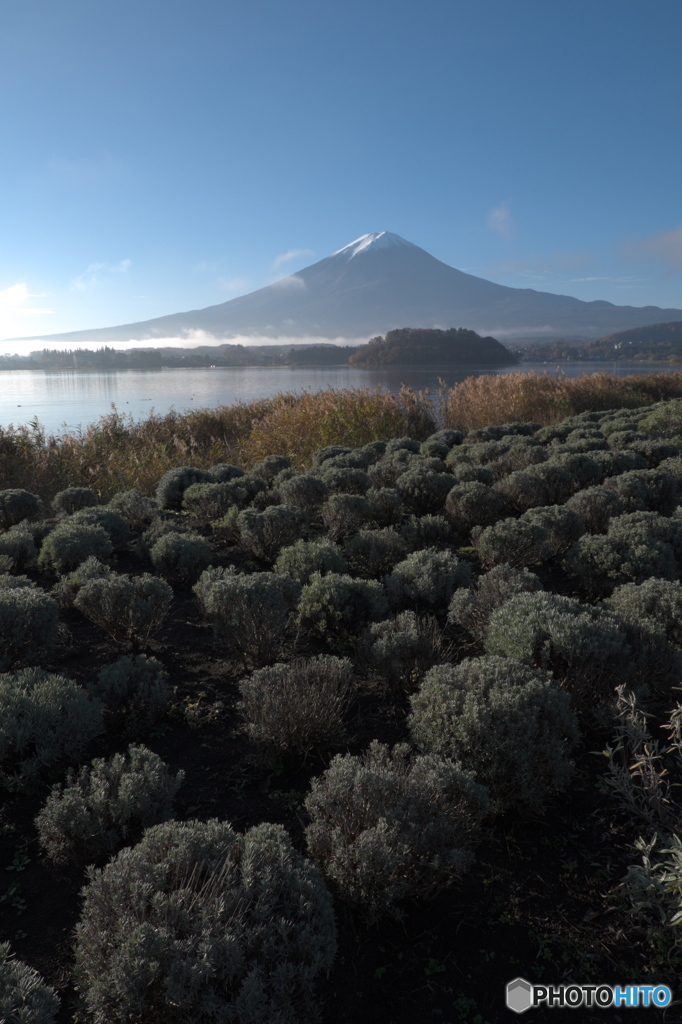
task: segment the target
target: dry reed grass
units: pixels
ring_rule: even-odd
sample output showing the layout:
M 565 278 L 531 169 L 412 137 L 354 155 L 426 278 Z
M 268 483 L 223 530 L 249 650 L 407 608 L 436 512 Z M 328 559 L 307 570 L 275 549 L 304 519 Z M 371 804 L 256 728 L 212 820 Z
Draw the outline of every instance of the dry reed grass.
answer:
M 538 372 L 489 375 L 468 378 L 442 394 L 441 409 L 445 426 L 465 431 L 486 426 L 516 421 L 535 421 L 548 425 L 584 411 L 593 411 L 615 408 L 635 407 L 682 396 L 682 372 L 645 373 L 623 377 L 600 371 L 575 378 Z
M 79 432 L 50 436 L 36 420 L 25 426 L 0 428 L 0 488 L 26 488 L 47 501 L 66 486 L 89 486 L 105 501 L 118 491 L 135 487 L 151 495 L 162 475 L 172 467 L 190 464 L 204 469 L 218 462 L 232 462 L 247 467 L 270 453 L 287 455 L 297 467 L 307 465 L 314 450 L 332 444 L 362 445 L 370 441 L 400 436 L 423 439 L 439 425 L 464 430 L 518 420 L 549 424 L 582 411 L 643 405 L 682 396 L 682 372 L 616 377 L 602 371 L 575 378 L 533 372 L 472 377 L 449 389 L 443 386 L 435 403 L 427 393 L 404 387 L 398 396 L 370 389 L 325 390 L 315 393 L 283 393 L 270 398 L 184 413 L 152 414 L 140 422 L 114 411 Z
M 399 396 L 363 389 L 279 394 L 271 398 L 185 413 L 152 414 L 138 422 L 115 411 L 78 432 L 49 436 L 36 420 L 25 426 L 0 428 L 0 488 L 26 488 L 47 501 L 67 486 L 89 486 L 106 502 L 115 492 L 135 487 L 151 495 L 162 475 L 172 467 L 190 464 L 204 469 L 217 462 L 231 462 L 247 467 L 268 454 L 286 454 L 298 465 L 305 465 L 316 448 L 338 443 L 356 446 L 378 439 L 407 434 L 421 439 L 436 428 L 429 396 L 404 388 Z

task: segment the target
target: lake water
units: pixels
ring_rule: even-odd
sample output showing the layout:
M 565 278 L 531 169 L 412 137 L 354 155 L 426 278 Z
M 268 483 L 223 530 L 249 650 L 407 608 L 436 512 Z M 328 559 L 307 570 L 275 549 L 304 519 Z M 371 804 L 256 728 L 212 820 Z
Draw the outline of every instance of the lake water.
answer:
M 449 367 L 444 371 L 438 367 L 393 367 L 366 369 L 346 367 L 251 367 L 181 368 L 104 371 L 95 369 L 60 371 L 18 370 L 0 372 L 0 426 L 26 424 L 36 416 L 48 433 L 72 432 L 110 412 L 112 407 L 137 419 L 153 411 L 162 414 L 174 409 L 179 412 L 266 397 L 282 392 L 316 391 L 329 387 L 336 389 L 359 387 L 379 388 L 396 394 L 404 383 L 419 389 L 437 389 L 439 376 L 451 385 L 473 375 L 519 371 L 557 372 L 557 365 L 547 363 L 528 363 L 496 369 L 469 366 Z M 657 370 L 674 371 L 679 367 L 636 363 L 571 363 L 562 365 L 561 371 L 572 377 L 602 369 L 621 375 Z

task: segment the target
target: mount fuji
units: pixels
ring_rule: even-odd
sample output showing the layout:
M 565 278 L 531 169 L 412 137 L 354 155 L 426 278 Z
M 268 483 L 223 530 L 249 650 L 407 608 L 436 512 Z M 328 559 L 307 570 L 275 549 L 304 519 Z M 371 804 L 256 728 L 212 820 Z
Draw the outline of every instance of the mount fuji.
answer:
M 220 341 L 235 338 L 309 340 L 324 338 L 360 342 L 393 329 L 404 327 L 438 328 L 463 327 L 507 340 L 577 336 L 590 339 L 611 333 L 664 321 L 682 320 L 682 309 L 618 306 L 606 301 L 585 302 L 569 296 L 503 286 L 452 268 L 396 234 L 384 231 L 364 235 L 316 263 L 273 284 L 217 305 L 120 326 L 42 336 L 42 340 L 103 343 L 190 337 L 200 331 Z

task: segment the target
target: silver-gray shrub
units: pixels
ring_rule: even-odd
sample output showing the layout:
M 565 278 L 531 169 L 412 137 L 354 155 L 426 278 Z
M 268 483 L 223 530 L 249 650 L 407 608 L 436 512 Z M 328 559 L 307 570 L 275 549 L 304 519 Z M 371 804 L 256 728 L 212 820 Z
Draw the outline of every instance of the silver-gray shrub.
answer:
M 322 507 L 322 518 L 327 530 L 329 538 L 334 541 L 345 540 L 359 531 L 372 517 L 371 509 L 367 500 L 360 495 L 336 494 L 329 497 Z
M 415 756 L 406 743 L 392 749 L 374 740 L 363 756 L 337 755 L 322 776 L 313 779 L 305 805 L 312 821 L 306 831 L 309 852 L 345 900 L 356 906 L 364 916 L 375 919 L 387 914 L 399 916 L 404 901 L 431 897 L 460 878 L 472 864 L 481 821 L 489 809 L 488 793 L 457 765 L 436 756 Z
M 602 479 L 629 471 L 647 469 L 647 462 L 639 453 L 628 451 L 600 451 L 591 453 L 591 459 L 599 466 Z
M 102 732 L 102 705 L 69 679 L 34 668 L 26 668 L 14 673 L 0 674 L 0 780 L 7 786 L 31 784 L 49 770 L 65 762 L 76 761 L 94 738 Z
M 58 606 L 54 600 L 38 588 L 23 587 L 0 589 L 0 671 L 27 665 L 35 665 L 52 652 L 56 643 L 58 632 Z
M 461 627 L 479 642 L 483 641 L 491 614 L 508 601 L 514 599 L 520 594 L 538 592 L 544 589 L 540 579 L 533 573 L 525 569 L 515 568 L 508 564 L 499 564 L 479 577 L 474 586 L 469 589 L 458 589 L 452 596 L 448 611 L 448 621 Z
M 287 457 L 279 455 L 268 455 L 251 467 L 251 473 L 265 481 L 268 486 L 271 486 L 276 476 L 283 470 L 291 468 L 291 462 Z
M 424 443 L 433 442 L 446 445 L 449 448 L 453 448 L 454 446 L 461 445 L 464 439 L 464 433 L 453 429 L 443 429 L 435 432 L 428 437 Z
M 547 504 L 563 504 L 578 488 L 576 479 L 568 469 L 553 458 L 551 458 L 533 468 L 533 474 L 543 480 L 547 489 Z
M 228 463 L 219 463 L 208 468 L 207 472 L 214 481 L 221 483 L 233 481 L 245 475 L 244 470 L 236 465 Z
M 297 540 L 305 537 L 308 531 L 308 517 L 302 509 L 286 505 L 268 507 L 262 511 L 247 509 L 240 512 L 237 520 L 240 533 L 240 543 L 250 554 L 265 562 L 273 562 L 282 548 L 292 545 Z
M 610 521 L 606 535 L 583 536 L 569 551 L 566 557 L 566 568 L 577 576 L 590 594 L 606 594 L 615 586 L 629 582 L 640 583 L 652 577 L 674 580 L 679 574 L 680 546 L 680 521 L 659 516 L 652 512 L 636 512 L 615 517 Z
M 292 617 L 301 593 L 301 584 L 287 575 L 267 572 L 240 574 L 231 567 L 225 569 L 212 569 L 204 573 L 194 588 L 200 610 L 213 627 L 215 639 L 225 645 L 246 661 L 262 664 L 278 660 L 292 645 L 296 637 L 292 627 Z
M 509 658 L 528 666 L 550 671 L 560 680 L 571 695 L 576 707 L 593 706 L 612 697 L 614 688 L 622 679 L 628 668 L 630 654 L 624 633 L 615 617 L 602 607 L 587 605 L 573 599 L 543 592 L 519 595 L 493 612 L 490 617 L 485 639 L 486 654 Z
M 182 500 L 182 506 L 183 510 L 199 518 L 210 520 L 216 519 L 225 514 L 232 507 L 243 503 L 247 493 L 239 486 L 239 479 L 234 481 L 191 484 L 183 493 Z
M 24 575 L 13 575 L 10 573 L 0 573 L 0 590 L 15 590 L 27 588 L 38 590 L 37 585 L 28 577 Z
M 465 462 L 459 462 L 454 467 L 452 473 L 456 483 L 460 484 L 474 482 L 478 482 L 491 487 L 494 481 L 494 476 L 492 470 L 487 467 L 478 466 Z
M 130 538 L 130 527 L 127 520 L 123 516 L 107 506 L 97 506 L 84 508 L 72 514 L 64 521 L 79 525 L 90 525 L 101 526 L 109 536 L 115 550 L 119 550 L 125 547 Z
M 543 562 L 550 557 L 551 551 L 547 531 L 540 525 L 513 518 L 506 518 L 484 529 L 477 528 L 472 532 L 472 540 L 478 551 L 482 564 L 487 567 L 503 564 L 508 564 L 519 568 Z
M 505 454 L 487 464 L 495 479 L 497 480 L 516 471 L 531 470 L 536 466 L 548 460 L 547 450 L 540 444 L 528 438 L 517 438 Z
M 5 489 L 0 492 L 0 528 L 7 529 L 25 520 L 34 518 L 42 513 L 42 503 L 39 497 L 24 489 Z
M 325 538 L 318 538 L 311 540 L 298 540 L 292 545 L 281 549 L 274 566 L 274 572 L 287 575 L 303 584 L 308 583 L 313 573 L 344 573 L 348 571 L 348 562 L 341 548 L 331 541 Z
M 392 488 L 373 488 L 368 489 L 365 496 L 368 503 L 372 519 L 379 528 L 394 526 L 400 522 L 403 512 L 402 499 L 398 491 Z
M 146 645 L 151 637 L 159 630 L 166 618 L 173 598 L 173 590 L 167 582 L 149 574 L 131 577 L 113 574 L 92 579 L 81 586 L 73 600 L 74 606 L 87 618 L 94 622 L 119 642 L 132 642 L 135 646 Z
M 53 989 L 46 984 L 38 972 L 22 961 L 16 959 L 10 951 L 10 943 L 0 943 L 0 1020 L 5 1024 L 54 1024 L 59 1007 L 59 1000 Z
M 450 446 L 438 441 L 427 439 L 421 443 L 420 450 L 420 455 L 428 457 L 436 457 L 445 460 L 450 450 Z
M 394 451 L 391 455 L 385 455 L 369 467 L 368 472 L 371 487 L 376 489 L 385 488 L 393 488 L 397 480 L 409 467 L 411 460 L 411 453 L 406 449 Z
M 624 513 L 625 508 L 621 499 L 617 494 L 600 486 L 593 486 L 577 492 L 566 502 L 565 507 L 576 513 L 584 525 L 586 532 L 593 534 L 605 533 L 611 519 Z
M 331 465 L 332 460 L 327 460 L 320 469 L 320 478 L 325 484 L 330 494 L 355 494 L 362 495 L 368 490 L 370 483 L 368 474 L 362 469 L 358 468 L 340 467 L 336 465 Z
M 195 583 L 201 574 L 211 563 L 212 555 L 210 546 L 206 540 L 198 534 L 169 532 L 156 541 L 150 551 L 150 557 L 153 567 L 172 584 L 180 586 L 190 586 Z
M 60 578 L 52 589 L 52 593 L 62 607 L 71 608 L 75 599 L 80 590 L 88 583 L 96 579 L 111 578 L 114 574 L 111 567 L 101 562 L 95 556 L 90 556 L 72 572 Z
M 38 559 L 39 564 L 42 568 L 49 569 L 61 575 L 72 571 L 92 555 L 102 562 L 108 562 L 113 554 L 113 546 L 106 530 L 100 526 L 75 523 L 67 518 L 58 524 L 43 542 Z
M 315 988 L 318 977 L 331 968 L 336 952 L 336 929 L 331 897 L 318 870 L 295 850 L 283 826 L 261 824 L 240 835 L 227 822 L 211 821 L 168 822 L 150 827 L 136 846 L 122 850 L 101 871 L 90 867 L 76 943 L 76 977 L 85 1013 L 90 1024 L 131 1024 L 136 1020 L 168 1024 L 214 1024 L 217 1020 L 241 1024 L 295 1024 L 319 1017 Z
M 419 453 L 421 443 L 413 438 L 405 437 L 400 438 L 393 438 L 388 441 L 386 445 L 385 454 L 389 456 L 394 453 L 400 451 L 406 451 L 412 453 Z
M 569 696 L 549 674 L 500 657 L 467 658 L 458 665 L 437 665 L 427 673 L 417 693 L 412 696 L 408 725 L 413 742 L 423 751 L 440 755 L 458 764 L 488 788 L 495 811 L 503 813 L 510 810 L 534 813 L 543 811 L 546 797 L 565 788 L 571 777 L 570 753 L 580 734 Z
M 156 501 L 135 488 L 116 493 L 109 501 L 106 507 L 120 514 L 129 524 L 133 530 L 141 530 L 145 528 L 156 518 L 159 513 L 158 505 Z
M 431 616 L 421 617 L 411 610 L 401 612 L 393 618 L 369 625 L 360 636 L 356 648 L 356 663 L 360 669 L 384 680 L 395 696 L 400 697 L 415 690 L 426 670 L 446 656 L 447 652 L 441 631 L 435 618 Z
M 314 573 L 309 582 L 302 589 L 297 609 L 298 622 L 323 634 L 344 637 L 355 634 L 369 622 L 379 620 L 388 614 L 388 604 L 382 584 L 376 581 L 357 579 L 348 575 L 333 573 L 325 575 Z
M 315 451 L 312 457 L 312 466 L 318 467 L 328 460 L 340 455 L 351 453 L 353 449 L 347 446 L 339 445 L 331 445 Z
M 404 503 L 409 510 L 418 515 L 436 513 L 442 510 L 453 483 L 452 475 L 444 472 L 435 472 L 416 463 L 396 479 L 396 487 Z
M 552 463 L 563 468 L 570 474 L 573 484 L 572 488 L 573 492 L 599 483 L 602 477 L 599 463 L 591 455 L 576 453 L 564 453 L 558 450 L 557 454 L 552 455 Z
M 104 706 L 104 724 L 110 732 L 123 735 L 127 740 L 144 735 L 160 723 L 168 711 L 171 696 L 166 674 L 161 664 L 156 658 L 142 655 L 127 655 L 102 668 L 93 682 L 88 687 L 88 691 Z
M 474 526 L 489 526 L 508 515 L 508 506 L 503 496 L 486 484 L 476 481 L 455 484 L 448 494 L 445 507 L 447 516 L 457 531 L 465 535 L 469 534 Z
M 280 663 L 257 670 L 239 683 L 241 701 L 238 706 L 245 723 L 246 733 L 267 759 L 275 761 L 283 755 L 304 756 L 315 747 L 331 743 L 341 735 L 353 672 L 351 660 L 323 655 L 307 659 L 296 659 L 288 663 Z
M 602 486 L 618 496 L 623 504 L 625 512 L 644 511 L 654 511 L 665 516 L 670 516 L 676 507 L 679 495 L 678 482 L 670 475 L 655 469 L 629 471 L 627 473 L 605 479 Z
M 155 496 L 159 508 L 177 511 L 181 509 L 183 493 L 191 484 L 209 482 L 213 479 L 211 474 L 196 467 L 174 467 L 166 472 L 158 483 Z
M 431 548 L 421 550 L 412 552 L 407 558 L 397 564 L 384 580 L 384 584 L 391 606 L 398 609 L 410 608 L 430 612 L 445 612 L 452 595 L 457 588 L 469 586 L 471 579 L 471 565 L 450 552 Z
M 142 534 L 138 540 L 135 550 L 138 556 L 148 559 L 151 549 L 159 539 L 169 533 L 186 533 L 191 532 L 189 526 L 178 517 L 166 518 L 159 516 L 151 524 Z
M 665 472 L 674 478 L 681 492 L 682 490 L 682 457 L 678 455 L 673 457 L 662 460 L 657 467 L 660 472 Z
M 422 550 L 428 547 L 447 547 L 453 543 L 453 528 L 450 522 L 442 515 L 429 515 L 417 516 L 413 515 L 401 523 L 398 529 L 400 534 L 405 541 L 410 551 Z
M 385 455 L 387 441 L 372 441 L 354 450 L 366 459 L 368 466 L 372 465 Z
M 639 584 L 629 583 L 616 588 L 606 604 L 617 616 L 629 624 L 643 626 L 654 632 L 659 632 L 675 645 L 682 647 L 682 586 L 679 581 L 651 578 Z
M 69 487 L 57 493 L 52 500 L 52 508 L 55 514 L 60 517 L 70 515 L 77 511 L 87 507 L 92 507 L 97 505 L 97 498 L 94 492 L 90 488 L 82 487 Z
M 184 777 L 182 770 L 173 776 L 159 756 L 141 745 L 131 745 L 125 754 L 117 753 L 108 759 L 97 758 L 77 772 L 68 768 L 65 784 L 55 784 L 35 821 L 41 847 L 50 860 L 57 863 L 81 866 L 111 856 L 124 845 L 129 846 L 140 840 L 145 829 L 174 818 L 173 801 Z
M 381 577 L 392 570 L 397 563 L 404 559 L 408 552 L 408 545 L 402 536 L 394 530 L 388 528 L 381 530 L 362 530 L 345 543 L 343 552 L 352 573 L 365 578 L 374 578 Z
M 649 468 L 657 468 L 662 461 L 679 455 L 680 449 L 678 445 L 650 439 L 645 440 L 634 440 L 628 446 L 628 450 L 634 453 L 641 455 L 645 460 Z
M 550 557 L 562 556 L 585 532 L 583 524 L 576 512 L 562 505 L 552 505 L 539 508 L 533 508 L 522 514 L 520 520 L 543 527 L 547 534 Z
M 520 470 L 511 473 L 494 483 L 494 490 L 502 496 L 508 507 L 519 512 L 538 506 L 545 506 L 548 502 L 548 489 L 545 480 L 531 471 Z
M 297 474 L 277 484 L 284 504 L 308 511 L 312 511 L 318 508 L 328 498 L 328 488 L 326 483 L 320 478 L 311 474 Z
M 17 572 L 35 566 L 39 554 L 31 532 L 23 528 L 24 522 L 12 527 L 0 535 L 0 556 L 11 571 Z

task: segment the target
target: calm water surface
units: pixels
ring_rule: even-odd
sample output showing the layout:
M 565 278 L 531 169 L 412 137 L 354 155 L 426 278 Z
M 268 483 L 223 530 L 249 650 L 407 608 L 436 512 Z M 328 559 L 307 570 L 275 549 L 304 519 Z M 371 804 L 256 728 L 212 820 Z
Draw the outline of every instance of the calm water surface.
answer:
M 39 371 L 33 369 L 0 372 L 0 426 L 26 424 L 36 416 L 48 433 L 73 431 L 116 409 L 137 419 L 153 411 L 162 414 L 174 409 L 179 412 L 266 397 L 280 392 L 358 387 L 378 388 L 396 393 L 404 383 L 419 389 L 437 389 L 439 376 L 451 385 L 473 375 L 533 370 L 556 372 L 555 364 L 526 364 L 493 370 L 468 366 L 450 367 L 445 371 L 436 366 L 359 369 L 347 367 L 253 367 L 179 368 L 106 371 L 99 370 Z M 623 375 L 656 370 L 671 371 L 680 369 L 666 365 L 572 363 L 563 365 L 562 370 L 569 376 L 577 376 L 600 369 Z

